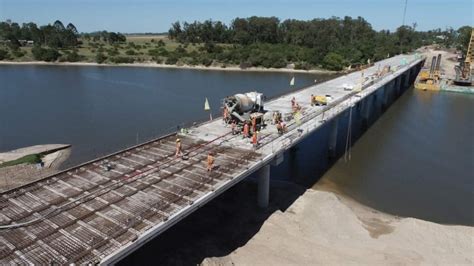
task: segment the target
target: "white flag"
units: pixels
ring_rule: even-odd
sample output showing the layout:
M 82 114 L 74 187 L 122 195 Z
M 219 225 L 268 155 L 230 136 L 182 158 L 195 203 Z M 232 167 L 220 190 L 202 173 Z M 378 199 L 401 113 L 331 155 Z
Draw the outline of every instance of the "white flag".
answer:
M 291 81 L 290 79 L 290 86 L 294 86 L 295 82 L 295 77 L 292 77 Z

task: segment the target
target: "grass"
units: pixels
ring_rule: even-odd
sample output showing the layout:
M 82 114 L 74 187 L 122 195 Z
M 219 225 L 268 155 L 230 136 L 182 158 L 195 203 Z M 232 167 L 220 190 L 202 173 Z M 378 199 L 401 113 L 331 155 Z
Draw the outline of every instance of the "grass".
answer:
M 126 35 L 126 43 L 119 44 L 114 46 L 102 41 L 95 43 L 100 45 L 105 50 L 104 54 L 110 58 L 107 51 L 116 48 L 119 53 L 117 56 L 129 58 L 133 58 L 137 61 L 154 61 L 152 57 L 148 54 L 149 50 L 156 49 L 158 48 L 158 41 L 164 41 L 164 48 L 170 52 L 175 50 L 180 45 L 178 42 L 171 40 L 165 35 Z M 96 57 L 98 49 L 91 40 L 79 39 L 82 43 L 77 49 L 78 54 L 84 58 L 80 62 L 96 62 Z M 22 57 L 10 59 L 13 61 L 22 62 L 35 61 L 31 52 L 32 47 L 21 47 L 20 49 L 26 54 Z M 190 44 L 185 48 L 187 52 L 197 51 L 199 47 L 204 46 L 201 44 L 194 45 Z M 67 51 L 71 53 L 72 49 L 58 49 L 60 53 L 64 55 Z M 127 55 L 126 50 L 132 50 L 136 53 L 133 55 Z M 10 51 L 5 45 L 0 45 L 0 49 Z M 136 48 L 130 48 L 130 45 L 134 45 Z
M 0 163 L 0 168 L 4 167 L 17 165 L 22 164 L 33 164 L 40 163 L 41 161 L 41 155 L 37 154 L 31 154 L 23 157 L 19 158 L 15 160 L 5 162 L 1 164 Z

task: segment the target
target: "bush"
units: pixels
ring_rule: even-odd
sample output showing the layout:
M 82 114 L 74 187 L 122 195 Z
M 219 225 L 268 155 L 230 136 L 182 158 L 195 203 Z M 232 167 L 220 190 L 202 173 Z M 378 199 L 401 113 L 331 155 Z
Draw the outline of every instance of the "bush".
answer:
M 323 59 L 323 60 L 322 64 L 324 68 L 331 70 L 335 70 L 338 71 L 343 69 L 345 62 L 344 58 L 340 55 L 336 53 L 332 52 L 329 52 Z
M 112 62 L 117 64 L 124 63 L 132 63 L 136 60 L 132 57 L 128 57 L 116 56 L 118 57 L 113 57 L 109 60 Z
M 177 63 L 178 59 L 178 57 L 174 56 L 170 56 L 172 57 L 168 57 L 165 62 L 165 64 L 169 65 L 173 65 Z
M 0 60 L 6 60 L 10 59 L 10 57 L 7 51 L 2 49 L 0 49 Z
M 55 49 L 51 49 L 53 48 L 46 49 L 39 46 L 36 46 L 32 48 L 32 52 L 33 56 L 36 60 L 40 60 L 49 62 L 56 61 L 62 55 Z
M 136 52 L 133 50 L 130 49 L 126 51 L 125 54 L 128 55 L 136 55 Z
M 307 70 L 311 69 L 311 65 L 309 63 L 305 62 L 303 62 L 295 64 L 295 69 L 300 70 Z
M 98 52 L 100 53 L 97 53 L 95 59 L 98 64 L 102 64 L 103 63 L 107 60 L 107 56 L 106 56 L 102 53 Z
M 12 51 L 12 55 L 16 58 L 20 58 L 24 56 L 26 53 L 26 52 L 19 49 L 17 50 Z
M 8 161 L 0 164 L 0 168 L 10 166 L 22 164 L 33 164 L 40 163 L 42 162 L 41 157 L 39 154 L 30 154 L 12 161 Z
M 72 52 L 67 54 L 65 58 L 66 61 L 73 62 L 77 62 L 81 60 L 82 58 L 82 56 L 80 55 L 75 51 Z

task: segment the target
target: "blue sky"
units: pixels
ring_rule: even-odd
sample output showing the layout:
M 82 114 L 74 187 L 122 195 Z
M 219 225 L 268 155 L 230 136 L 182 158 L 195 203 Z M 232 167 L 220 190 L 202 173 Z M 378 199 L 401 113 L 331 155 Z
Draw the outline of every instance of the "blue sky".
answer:
M 128 0 L 0 0 L 0 22 L 9 19 L 20 23 L 33 21 L 40 25 L 51 23 L 58 19 L 65 24 L 72 22 L 82 32 L 87 32 L 99 30 L 117 31 L 125 33 L 138 32 L 163 32 L 168 30 L 172 21 L 189 21 L 210 19 L 223 21 L 227 23 L 236 17 L 263 16 L 275 16 L 281 19 L 292 18 L 300 19 L 327 18 L 333 16 L 342 17 L 346 15 L 354 17 L 361 16 L 368 20 L 376 30 L 385 29 L 395 30 L 402 23 L 403 11 L 405 0 L 233 0 Z M 473 0 L 408 0 L 406 24 L 417 23 L 420 30 L 451 27 L 456 29 L 463 25 L 473 25 Z

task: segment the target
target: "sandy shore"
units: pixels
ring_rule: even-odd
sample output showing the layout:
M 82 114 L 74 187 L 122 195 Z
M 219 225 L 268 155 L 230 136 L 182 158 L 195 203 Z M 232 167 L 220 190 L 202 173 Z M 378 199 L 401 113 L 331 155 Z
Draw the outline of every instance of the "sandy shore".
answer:
M 245 180 L 229 190 L 159 236 L 120 263 L 118 265 L 145 265 L 151 261 L 160 265 L 345 265 L 378 265 L 397 264 L 406 265 L 433 264 L 444 265 L 448 264 L 471 265 L 474 261 L 473 254 L 474 228 L 465 226 L 447 226 L 417 219 L 395 217 L 361 205 L 332 191 L 337 191 L 336 187 L 320 182 L 316 189 L 310 189 L 288 182 L 272 182 L 270 190 L 270 205 L 265 211 L 256 206 L 257 183 Z
M 208 70 L 217 71 L 231 71 L 254 72 L 272 72 L 295 73 L 329 74 L 333 74 L 337 73 L 336 71 L 313 69 L 314 70 L 301 70 L 285 68 L 270 68 L 252 67 L 244 69 L 237 66 L 228 66 L 224 68 L 220 66 L 210 66 L 208 67 L 200 65 L 193 66 L 189 65 L 175 65 L 159 64 L 152 62 L 148 62 L 128 64 L 100 64 L 92 62 L 54 62 L 32 61 L 25 62 L 7 61 L 0 61 L 0 65 L 41 65 L 64 66 L 97 66 L 110 67 L 108 66 L 117 67 L 153 67 L 157 68 L 180 69 Z
M 472 265 L 474 261 L 473 254 L 474 228 L 463 226 L 447 226 L 412 218 L 398 218 L 369 208 L 329 191 L 317 190 L 306 190 L 286 211 L 278 211 L 272 214 L 264 223 L 258 232 L 249 241 L 226 256 L 207 258 L 203 261 L 202 265 L 344 265 L 348 264 L 377 265 L 395 264 L 399 265 L 442 264 Z

